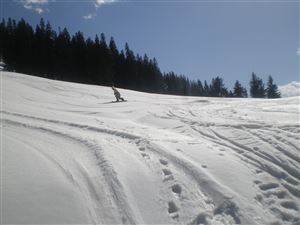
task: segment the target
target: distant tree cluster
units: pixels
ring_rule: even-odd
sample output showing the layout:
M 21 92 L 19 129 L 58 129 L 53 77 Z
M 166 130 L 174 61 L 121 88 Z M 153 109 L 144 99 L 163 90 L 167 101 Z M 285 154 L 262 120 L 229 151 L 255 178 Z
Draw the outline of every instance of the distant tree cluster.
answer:
M 4 18 L 0 24 L 0 55 L 8 66 L 8 69 L 23 73 L 54 79 L 83 83 L 109 86 L 114 85 L 118 87 L 141 91 L 179 95 L 223 97 L 248 97 L 247 91 L 237 80 L 232 91 L 227 89 L 222 78 L 218 76 L 212 79 L 211 83 L 189 80 L 186 76 L 178 75 L 173 72 L 166 73 L 162 73 L 155 58 L 149 59 L 147 55 L 142 56 L 134 53 L 126 42 L 124 50 L 118 50 L 113 36 L 108 43 L 104 34 L 98 35 L 93 40 L 90 38 L 85 38 L 82 32 L 78 32 L 71 36 L 66 28 L 54 31 L 49 23 L 41 19 L 35 30 L 23 19 L 17 22 L 10 18 L 6 22 Z M 260 97 L 276 98 L 280 97 L 277 87 L 270 76 L 266 90 L 261 80 L 253 72 L 250 84 L 250 93 L 251 97 Z
M 256 98 L 280 98 L 281 96 L 281 95 L 276 84 L 273 83 L 273 78 L 270 76 L 269 75 L 267 85 L 266 89 L 265 86 L 261 78 L 257 77 L 255 73 L 252 73 L 252 76 L 250 82 L 250 93 L 251 97 Z

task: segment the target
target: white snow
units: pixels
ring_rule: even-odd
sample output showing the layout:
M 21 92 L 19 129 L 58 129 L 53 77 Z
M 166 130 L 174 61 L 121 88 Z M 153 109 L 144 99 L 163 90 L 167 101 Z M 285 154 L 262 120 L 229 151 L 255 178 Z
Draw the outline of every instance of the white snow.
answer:
M 266 99 L 243 99 L 188 97 L 151 94 L 119 89 L 126 102 L 111 103 L 114 99 L 112 88 L 55 81 L 9 72 L 1 72 L 1 223 L 22 224 L 178 224 L 299 224 L 300 192 L 300 114 L 299 97 L 270 100 Z
M 281 93 L 282 97 L 287 97 L 300 96 L 300 82 L 294 81 L 293 81 L 288 84 L 280 86 L 278 86 L 278 88 Z

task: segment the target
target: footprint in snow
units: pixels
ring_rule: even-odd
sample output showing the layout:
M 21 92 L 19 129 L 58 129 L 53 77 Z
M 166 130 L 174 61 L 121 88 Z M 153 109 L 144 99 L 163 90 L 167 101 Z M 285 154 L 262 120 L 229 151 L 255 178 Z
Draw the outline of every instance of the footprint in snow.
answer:
M 285 208 L 287 209 L 291 209 L 297 211 L 298 211 L 298 208 L 295 202 L 291 201 L 283 201 L 279 203 L 281 204 L 280 205 Z
M 260 184 L 262 182 L 258 180 L 254 180 L 255 185 L 256 184 Z
M 168 202 L 168 212 L 170 215 L 172 219 L 177 220 L 179 219 L 178 209 L 176 205 L 173 201 L 169 201 L 171 202 Z
M 168 204 L 168 213 L 170 214 L 174 213 L 178 211 L 178 209 L 176 205 L 173 201 L 169 201 Z
M 196 218 L 193 220 L 191 224 L 206 224 L 210 223 L 208 221 L 212 219 L 212 216 L 210 212 L 203 212 L 199 214 L 198 214 Z
M 141 151 L 145 151 L 145 147 L 140 147 L 139 150 Z
M 264 191 L 277 188 L 279 187 L 279 184 L 275 183 L 265 183 L 267 184 L 263 184 L 259 185 L 259 188 Z
M 258 168 L 255 172 L 258 174 L 263 173 L 263 171 L 259 169 Z
M 178 184 L 174 184 L 171 188 L 173 192 L 174 193 L 180 195 L 182 191 L 182 189 L 180 185 Z
M 146 159 L 150 159 L 150 156 L 148 154 L 144 153 L 140 154 Z
M 266 197 L 275 196 L 279 199 L 284 199 L 286 198 L 288 194 L 287 195 L 287 191 L 283 190 L 273 190 L 269 191 L 264 193 L 264 194 Z
M 173 180 L 174 179 L 173 175 L 171 171 L 167 169 L 162 169 L 162 171 L 165 177 L 164 177 L 163 181 L 165 182 L 169 180 Z
M 172 172 L 170 170 L 166 169 L 162 169 L 162 171 L 165 176 L 172 175 Z
M 166 166 L 167 164 L 168 166 L 168 161 L 164 159 L 159 159 L 159 161 L 161 164 Z

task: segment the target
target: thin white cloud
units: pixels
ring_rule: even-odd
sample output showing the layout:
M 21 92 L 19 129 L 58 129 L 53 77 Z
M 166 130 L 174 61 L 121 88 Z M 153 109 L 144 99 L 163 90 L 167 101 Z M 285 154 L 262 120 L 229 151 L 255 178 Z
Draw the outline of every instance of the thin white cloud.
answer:
M 48 0 L 25 0 L 22 2 L 26 2 L 28 4 L 47 4 L 48 2 Z
M 88 20 L 92 19 L 96 17 L 96 14 L 89 14 L 84 16 L 83 15 L 83 19 Z
M 298 48 L 297 51 L 297 55 L 300 56 L 300 48 Z
M 96 8 L 100 7 L 101 5 L 110 4 L 118 1 L 116 0 L 95 0 L 95 4 L 94 4 Z
M 29 10 L 33 8 L 32 5 L 24 5 L 25 8 Z
M 47 11 L 46 5 L 52 0 L 21 0 L 19 1 L 24 7 L 25 8 L 29 10 L 32 10 L 40 14 L 44 12 L 46 9 Z
M 34 11 L 38 12 L 40 14 L 44 12 L 45 11 L 41 8 L 38 7 L 34 8 Z

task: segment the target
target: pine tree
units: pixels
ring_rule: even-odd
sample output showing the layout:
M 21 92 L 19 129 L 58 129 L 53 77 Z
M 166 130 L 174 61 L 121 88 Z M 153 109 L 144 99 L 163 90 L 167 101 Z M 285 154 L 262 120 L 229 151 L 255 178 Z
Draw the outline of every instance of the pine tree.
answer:
M 213 78 L 210 86 L 210 95 L 213 97 L 226 97 L 226 96 L 228 93 L 227 89 L 226 89 L 224 84 L 223 79 L 218 76 L 215 78 Z
M 248 96 L 247 91 L 239 82 L 240 81 L 236 81 L 234 87 L 232 95 L 232 97 L 246 97 Z
M 210 96 L 210 91 L 211 93 L 210 89 L 209 85 L 208 85 L 206 80 L 204 81 L 203 96 Z
M 267 98 L 280 98 L 281 96 L 281 95 L 276 84 L 273 83 L 273 79 L 270 75 L 268 78 L 267 88 L 266 89 L 266 94 Z
M 72 67 L 71 62 L 71 37 L 67 29 L 65 28 L 61 31 L 59 28 L 59 32 L 54 42 L 54 52 L 55 56 L 54 58 L 56 62 L 55 62 L 53 66 L 55 69 L 55 74 L 58 79 L 67 80 L 71 80 L 70 76 L 70 71 Z
M 197 82 L 197 86 L 199 90 L 199 96 L 203 96 L 204 90 L 202 83 L 199 79 Z
M 201 81 L 199 80 L 195 81 L 191 81 L 190 84 L 190 92 L 192 96 L 202 96 L 203 92 L 203 86 Z
M 109 45 L 109 48 L 113 56 L 116 57 L 119 53 L 118 49 L 117 48 L 116 44 L 113 37 L 111 37 Z
M 99 49 L 101 53 L 100 52 L 101 73 L 103 77 L 102 83 L 106 85 L 112 85 L 113 83 L 113 57 L 107 45 L 106 40 L 104 33 L 101 33 L 100 38 L 100 47 Z
M 53 67 L 55 59 L 54 45 L 57 34 L 56 33 L 52 28 L 52 27 L 49 21 L 47 21 L 45 31 L 45 41 L 44 45 L 45 45 L 44 49 L 45 49 L 43 56 L 45 61 L 45 69 L 49 75 L 48 76 L 48 77 L 55 78 L 53 75 L 54 74 Z
M 31 73 L 31 69 L 33 64 L 32 58 L 33 44 L 33 31 L 30 25 L 27 24 L 23 18 L 17 23 L 17 26 L 14 33 L 15 33 L 15 63 L 16 63 L 15 68 L 19 71 L 26 73 Z
M 265 96 L 265 91 L 264 84 L 261 78 L 257 77 L 255 73 L 252 73 L 252 76 L 250 82 L 250 93 L 251 97 L 256 98 L 264 98 Z
M 43 76 L 47 76 L 47 60 L 45 59 L 46 55 L 47 42 L 46 39 L 46 27 L 45 22 L 43 18 L 41 18 L 40 21 L 39 25 L 36 26 L 34 38 L 34 46 L 33 50 L 34 62 L 37 64 L 34 72 Z
M 234 97 L 234 95 L 232 91 L 230 90 L 228 94 L 228 97 Z
M 4 42 L 6 38 L 6 31 L 5 20 L 3 17 L 2 20 L 0 24 L 0 51 L 1 55 L 0 56 L 0 61 L 3 57 L 4 47 Z
M 85 83 L 87 79 L 86 74 L 86 44 L 85 39 L 83 33 L 79 31 L 80 32 L 76 32 L 71 41 L 72 59 L 72 81 L 81 82 Z

